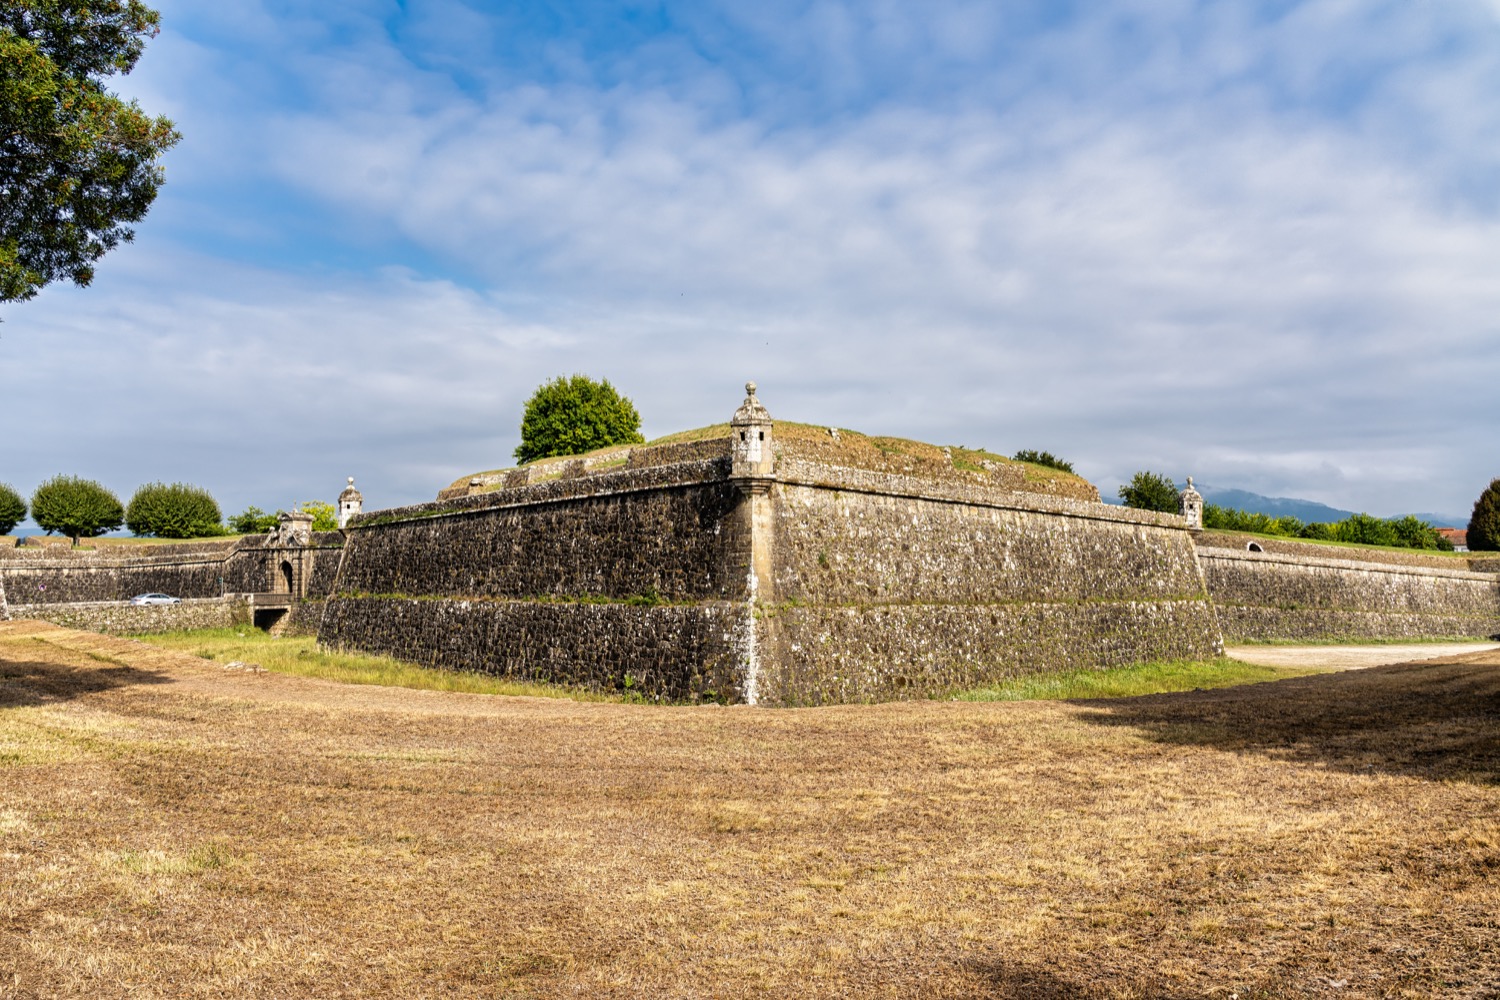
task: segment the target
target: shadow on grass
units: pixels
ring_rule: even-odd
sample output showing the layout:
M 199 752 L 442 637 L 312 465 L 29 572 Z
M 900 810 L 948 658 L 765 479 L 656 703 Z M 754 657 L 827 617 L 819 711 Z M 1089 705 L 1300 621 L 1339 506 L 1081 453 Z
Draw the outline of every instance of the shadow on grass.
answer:
M 1233 688 L 1143 697 L 1125 700 L 1080 702 L 1089 709 L 1082 718 L 1097 724 L 1138 728 L 1154 741 L 1272 755 L 1282 759 L 1321 764 L 1353 773 L 1382 773 L 1484 784 L 1500 784 L 1500 657 L 1492 652 L 1421 663 L 1346 671 Z
M 1158 1000 L 1186 1000 L 1187 995 L 1175 992 L 1167 982 L 1159 977 L 1127 984 L 1105 975 L 1074 979 L 1038 965 L 1000 960 L 974 962 L 968 967 L 981 977 L 984 984 L 978 996 L 1001 1000 L 1109 1000 L 1123 995 L 1154 998 Z
M 125 686 L 164 683 L 170 679 L 165 675 L 120 664 L 103 663 L 96 669 L 49 662 L 8 659 L 0 659 L 0 708 L 54 704 Z

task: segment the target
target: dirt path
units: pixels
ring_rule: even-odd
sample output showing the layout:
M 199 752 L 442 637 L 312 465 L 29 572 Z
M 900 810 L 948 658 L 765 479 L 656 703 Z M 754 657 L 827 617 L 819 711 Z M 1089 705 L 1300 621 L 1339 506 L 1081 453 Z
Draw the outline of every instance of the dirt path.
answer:
M 1246 662 L 1268 666 L 1299 667 L 1317 667 L 1333 670 L 1344 670 L 1449 658 L 1500 649 L 1497 643 L 1471 642 L 1467 643 L 1427 643 L 1405 644 L 1294 646 L 1268 645 L 1235 646 L 1226 648 L 1226 655 Z
M 1080 703 L 912 703 L 796 710 L 620 705 L 375 688 L 240 671 L 136 642 L 29 623 L 0 623 L 0 998 L 708 997 L 1063 998 L 1492 997 L 1500 993 L 1500 652 L 1204 692 Z

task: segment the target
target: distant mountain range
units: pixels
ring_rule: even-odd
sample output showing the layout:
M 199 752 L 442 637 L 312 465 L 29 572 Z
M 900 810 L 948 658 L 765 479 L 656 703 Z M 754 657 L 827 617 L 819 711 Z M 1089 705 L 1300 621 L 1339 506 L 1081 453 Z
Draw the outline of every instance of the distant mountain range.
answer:
M 1195 484 L 1195 488 L 1203 495 L 1206 501 L 1221 506 L 1274 517 L 1293 516 L 1304 522 L 1337 522 L 1357 512 L 1339 509 L 1317 502 L 1303 499 L 1266 496 L 1239 489 L 1217 487 L 1205 484 Z M 1467 527 L 1469 515 L 1460 516 L 1430 512 L 1413 512 L 1414 516 L 1437 527 Z M 1122 502 L 1116 497 L 1107 497 L 1106 502 L 1118 504 Z

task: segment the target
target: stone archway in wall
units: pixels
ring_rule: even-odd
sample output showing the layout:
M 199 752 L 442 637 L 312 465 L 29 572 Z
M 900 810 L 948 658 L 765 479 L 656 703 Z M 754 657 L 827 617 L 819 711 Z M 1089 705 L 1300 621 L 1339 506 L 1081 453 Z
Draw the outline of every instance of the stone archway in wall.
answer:
M 278 581 L 281 587 L 281 592 L 293 595 L 296 593 L 294 571 L 292 564 L 289 560 L 283 560 L 280 564 L 280 573 Z

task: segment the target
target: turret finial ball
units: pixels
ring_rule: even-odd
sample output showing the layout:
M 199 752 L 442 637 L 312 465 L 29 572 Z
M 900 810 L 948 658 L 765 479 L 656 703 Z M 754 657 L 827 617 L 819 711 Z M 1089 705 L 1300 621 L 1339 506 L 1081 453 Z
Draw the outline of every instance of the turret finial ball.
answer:
M 756 383 L 754 381 L 750 381 L 745 384 L 746 396 L 754 397 L 756 393 L 757 387 Z

